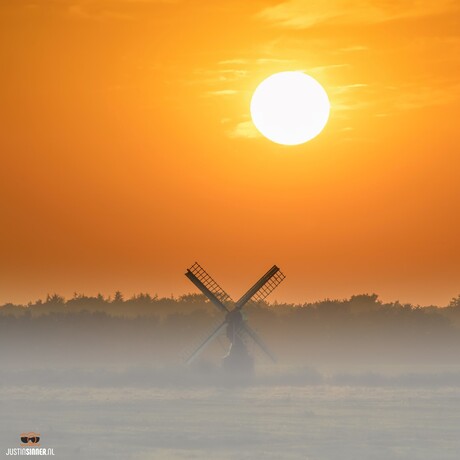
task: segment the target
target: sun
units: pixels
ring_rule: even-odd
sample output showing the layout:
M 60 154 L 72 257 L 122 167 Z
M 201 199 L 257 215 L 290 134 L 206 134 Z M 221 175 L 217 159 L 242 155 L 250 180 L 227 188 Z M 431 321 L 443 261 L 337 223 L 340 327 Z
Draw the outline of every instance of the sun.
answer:
M 326 92 L 319 82 L 310 76 L 300 71 L 291 71 L 273 74 L 259 84 L 252 97 L 250 109 L 253 122 L 257 129 L 267 138 L 276 143 L 284 145 L 297 145 L 302 144 L 316 137 L 324 128 L 329 118 L 330 106 L 329 100 Z

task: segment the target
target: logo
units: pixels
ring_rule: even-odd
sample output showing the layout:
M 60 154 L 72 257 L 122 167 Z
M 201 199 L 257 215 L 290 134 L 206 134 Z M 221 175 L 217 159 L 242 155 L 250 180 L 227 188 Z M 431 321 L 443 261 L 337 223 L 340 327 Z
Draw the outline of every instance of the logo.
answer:
M 41 437 L 40 433 L 30 432 L 20 434 L 21 447 L 11 448 L 7 448 L 5 455 L 10 456 L 34 455 L 41 456 L 55 456 L 54 448 L 46 448 L 40 447 L 39 440 L 40 442 Z
M 26 447 L 30 446 L 33 447 L 37 447 L 41 446 L 38 444 L 40 440 L 40 434 L 32 432 L 28 433 L 22 433 L 20 436 L 21 442 L 21 446 Z

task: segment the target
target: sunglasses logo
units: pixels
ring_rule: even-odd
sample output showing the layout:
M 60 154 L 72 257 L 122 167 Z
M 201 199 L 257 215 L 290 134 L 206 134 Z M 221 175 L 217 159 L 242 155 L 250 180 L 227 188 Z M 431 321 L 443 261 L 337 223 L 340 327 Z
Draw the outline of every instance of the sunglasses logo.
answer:
M 21 443 L 22 446 L 31 446 L 38 447 L 40 444 L 37 443 L 40 441 L 40 434 L 32 432 L 28 433 L 23 433 L 20 435 Z

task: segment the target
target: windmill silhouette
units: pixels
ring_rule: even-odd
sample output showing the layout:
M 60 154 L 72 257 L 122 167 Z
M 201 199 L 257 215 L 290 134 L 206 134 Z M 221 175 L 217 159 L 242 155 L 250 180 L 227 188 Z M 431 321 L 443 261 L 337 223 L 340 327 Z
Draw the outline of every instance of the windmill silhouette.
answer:
M 250 301 L 262 301 L 284 280 L 285 276 L 276 265 L 275 265 L 256 282 L 236 303 L 230 297 L 220 286 L 196 261 L 185 274 L 190 280 L 219 310 L 225 314 L 225 319 L 217 328 L 212 331 L 208 338 L 201 343 L 186 360 L 187 364 L 192 363 L 211 342 L 226 331 L 226 335 L 230 342 L 230 349 L 222 364 L 226 370 L 249 372 L 253 369 L 253 361 L 247 349 L 246 342 L 247 337 L 253 340 L 271 360 L 275 361 L 274 356 L 259 336 L 247 323 L 243 317 L 242 312 L 243 307 Z M 233 308 L 229 308 L 230 304 L 234 304 Z

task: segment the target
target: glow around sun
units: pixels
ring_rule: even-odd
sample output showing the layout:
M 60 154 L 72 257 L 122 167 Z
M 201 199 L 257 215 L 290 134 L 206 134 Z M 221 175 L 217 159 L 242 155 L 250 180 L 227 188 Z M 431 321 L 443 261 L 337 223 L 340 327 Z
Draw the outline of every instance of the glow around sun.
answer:
M 296 145 L 304 143 L 316 137 L 324 128 L 329 117 L 330 105 L 326 91 L 315 79 L 301 72 L 281 72 L 270 76 L 259 84 L 252 97 L 250 110 L 253 122 L 257 129 L 267 138 L 276 143 L 286 145 Z

